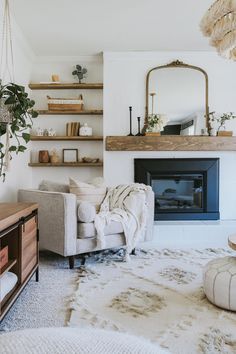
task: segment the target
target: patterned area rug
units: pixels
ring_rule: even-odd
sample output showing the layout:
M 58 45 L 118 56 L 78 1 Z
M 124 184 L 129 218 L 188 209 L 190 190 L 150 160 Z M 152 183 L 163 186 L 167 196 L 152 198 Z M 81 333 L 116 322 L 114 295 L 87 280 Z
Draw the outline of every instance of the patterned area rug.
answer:
M 231 254 L 230 251 L 208 249 L 202 251 L 140 250 L 136 256 L 132 256 L 132 261 L 128 263 L 121 262 L 122 256 L 122 251 L 112 255 L 109 251 L 95 257 L 94 262 L 83 269 L 78 279 L 78 286 L 72 306 L 72 311 L 69 326 L 91 326 L 97 328 L 112 329 L 145 337 L 160 344 L 164 348 L 168 348 L 173 354 L 192 354 L 197 353 L 214 354 L 236 353 L 236 314 L 218 308 L 209 303 L 204 295 L 202 287 L 202 268 L 211 259 Z

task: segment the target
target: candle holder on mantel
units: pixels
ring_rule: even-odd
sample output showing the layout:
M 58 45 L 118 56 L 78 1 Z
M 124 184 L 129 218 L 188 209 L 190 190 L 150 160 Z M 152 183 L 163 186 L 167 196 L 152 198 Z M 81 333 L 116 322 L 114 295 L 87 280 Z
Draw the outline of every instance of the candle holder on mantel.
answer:
M 138 127 L 138 134 L 137 132 L 136 136 L 142 136 L 142 134 L 140 130 L 140 123 L 141 117 L 137 117 Z
M 151 94 L 150 92 L 151 99 L 152 113 L 153 115 L 154 113 L 154 97 L 156 96 L 156 92 L 152 92 Z
M 129 107 L 130 117 L 130 134 L 127 135 L 129 136 L 134 136 L 132 133 L 132 106 Z

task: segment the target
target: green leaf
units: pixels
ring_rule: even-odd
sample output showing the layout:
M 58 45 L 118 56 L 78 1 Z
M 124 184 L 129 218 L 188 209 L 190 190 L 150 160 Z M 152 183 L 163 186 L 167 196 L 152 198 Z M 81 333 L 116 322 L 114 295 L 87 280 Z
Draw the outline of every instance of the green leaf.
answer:
M 16 100 L 14 96 L 10 96 L 6 99 L 5 104 L 5 105 L 12 104 L 16 103 Z
M 15 146 L 10 146 L 9 151 L 12 152 L 16 151 L 17 149 L 17 147 Z
M 11 126 L 11 130 L 13 134 L 17 131 L 19 131 L 20 128 L 18 128 L 20 127 L 15 124 L 14 124 L 12 125 Z
M 33 110 L 30 112 L 30 113 L 32 117 L 33 118 L 37 118 L 38 116 L 38 112 Z
M 21 145 L 18 147 L 18 152 L 24 152 L 27 148 L 25 146 Z
M 10 91 L 14 93 L 15 95 L 17 92 L 17 88 L 14 86 L 9 86 L 9 84 L 6 88 Z
M 26 133 L 24 133 L 23 132 L 22 137 L 25 141 L 27 144 L 30 140 L 30 134 Z

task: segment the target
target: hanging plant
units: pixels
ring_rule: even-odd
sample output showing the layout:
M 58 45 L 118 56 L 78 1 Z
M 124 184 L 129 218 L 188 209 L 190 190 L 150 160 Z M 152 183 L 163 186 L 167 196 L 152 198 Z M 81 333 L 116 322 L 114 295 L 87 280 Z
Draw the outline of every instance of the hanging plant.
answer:
M 26 92 L 24 87 L 13 83 L 2 85 L 0 80 L 0 178 L 5 179 L 5 172 L 8 166 L 9 160 L 12 159 L 12 154 L 23 152 L 27 149 L 25 145 L 29 142 L 30 138 L 29 129 L 32 128 L 32 119 L 37 117 L 38 113 L 33 109 L 35 102 L 28 97 L 28 93 Z M 2 137 L 5 136 L 5 145 L 2 138 Z

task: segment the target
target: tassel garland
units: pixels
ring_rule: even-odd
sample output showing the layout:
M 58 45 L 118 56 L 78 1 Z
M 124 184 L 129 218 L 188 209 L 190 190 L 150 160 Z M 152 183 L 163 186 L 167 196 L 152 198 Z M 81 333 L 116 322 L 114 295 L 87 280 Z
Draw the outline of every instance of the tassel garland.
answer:
M 208 10 L 201 22 L 200 25 L 202 31 L 205 36 L 210 37 L 210 44 L 215 47 L 220 55 L 228 59 L 236 60 L 236 0 L 217 0 Z

